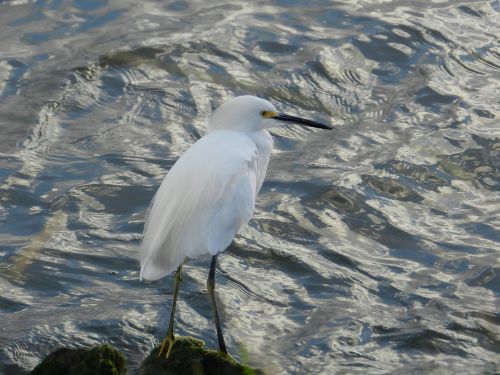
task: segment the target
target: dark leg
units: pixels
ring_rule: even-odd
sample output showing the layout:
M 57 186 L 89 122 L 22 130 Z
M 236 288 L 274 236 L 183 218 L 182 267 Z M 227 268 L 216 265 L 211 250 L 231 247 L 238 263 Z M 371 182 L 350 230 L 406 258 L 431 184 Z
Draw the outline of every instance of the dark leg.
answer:
M 215 288 L 215 272 L 217 259 L 217 255 L 213 255 L 209 273 L 207 281 L 207 285 L 208 293 L 211 304 L 216 325 L 217 333 L 219 344 L 219 350 L 224 353 L 228 354 L 224 340 L 219 318 L 214 292 Z
M 175 282 L 174 293 L 171 312 L 169 326 L 167 333 L 167 335 L 163 341 L 159 352 L 158 357 L 165 355 L 167 358 L 170 351 L 170 349 L 175 339 L 173 332 L 174 321 L 176 305 L 179 290 L 182 279 L 182 264 L 177 270 L 175 276 Z

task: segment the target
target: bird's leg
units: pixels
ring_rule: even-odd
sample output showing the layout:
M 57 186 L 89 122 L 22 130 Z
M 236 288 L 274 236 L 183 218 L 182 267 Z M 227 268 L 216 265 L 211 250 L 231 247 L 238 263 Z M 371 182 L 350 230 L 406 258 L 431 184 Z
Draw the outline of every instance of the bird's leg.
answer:
M 220 323 L 219 316 L 215 299 L 214 291 L 215 289 L 215 272 L 217 260 L 217 255 L 213 255 L 212 259 L 209 274 L 207 281 L 207 285 L 208 293 L 213 312 L 214 317 L 216 325 L 217 333 L 219 344 L 219 349 L 223 354 L 228 354 L 224 340 L 222 329 Z
M 165 355 L 166 358 L 168 358 L 172 346 L 175 339 L 173 331 L 175 312 L 177 299 L 180 286 L 182 279 L 182 265 L 178 267 L 175 276 L 175 283 L 173 299 L 171 312 L 169 326 L 166 336 L 163 341 L 159 352 L 158 357 Z

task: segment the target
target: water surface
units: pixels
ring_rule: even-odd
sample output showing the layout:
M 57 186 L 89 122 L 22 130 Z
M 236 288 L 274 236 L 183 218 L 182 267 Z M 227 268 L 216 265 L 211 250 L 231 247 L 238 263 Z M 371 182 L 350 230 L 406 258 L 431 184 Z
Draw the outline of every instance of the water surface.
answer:
M 0 363 L 0 374 L 25 374 L 47 354 L 60 346 L 77 347 L 109 342 L 126 353 L 132 373 L 165 332 L 172 295 L 173 275 L 154 283 L 140 283 L 137 249 L 147 206 L 164 175 L 183 152 L 205 133 L 207 116 L 224 100 L 243 93 L 269 98 L 280 110 L 336 125 L 329 134 L 291 126 L 273 131 L 276 147 L 252 222 L 219 259 L 217 288 L 228 346 L 233 354 L 274 374 L 496 373 L 500 366 L 500 262 L 500 176 L 500 2 L 494 1 L 255 1 L 38 1 L 0 1 Z M 186 266 L 177 317 L 176 332 L 202 338 L 214 349 L 217 344 L 205 284 L 210 259 L 197 259 Z

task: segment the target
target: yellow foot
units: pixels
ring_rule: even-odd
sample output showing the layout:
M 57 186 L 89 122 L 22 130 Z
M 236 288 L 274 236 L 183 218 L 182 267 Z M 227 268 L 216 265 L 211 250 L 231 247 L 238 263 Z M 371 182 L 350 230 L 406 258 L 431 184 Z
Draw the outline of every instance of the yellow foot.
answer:
M 175 341 L 175 337 L 173 336 L 171 337 L 167 336 L 163 341 L 160 349 L 158 353 L 158 358 L 163 357 L 167 358 L 168 359 L 171 349 L 172 348 Z

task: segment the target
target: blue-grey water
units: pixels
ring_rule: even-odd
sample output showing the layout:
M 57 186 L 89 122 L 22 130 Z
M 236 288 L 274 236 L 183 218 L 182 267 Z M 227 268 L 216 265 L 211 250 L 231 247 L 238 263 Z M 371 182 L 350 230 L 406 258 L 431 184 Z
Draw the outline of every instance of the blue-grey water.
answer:
M 417 0 L 257 1 L 4 0 L 0 2 L 0 374 L 25 374 L 50 352 L 61 346 L 78 347 L 110 342 L 126 354 L 132 374 L 165 333 L 172 295 L 173 276 L 153 283 L 140 283 L 137 250 L 146 209 L 159 183 L 177 158 L 205 132 L 207 116 L 224 100 L 244 93 L 268 98 L 282 111 L 335 125 L 333 132 L 313 131 L 294 126 L 274 130 L 275 148 L 253 220 L 219 259 L 217 292 L 228 345 L 232 355 L 274 374 L 491 374 L 500 372 L 500 1 Z M 175 332 L 202 338 L 213 348 L 218 347 L 205 284 L 210 259 L 191 261 L 185 268 Z

